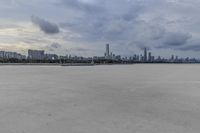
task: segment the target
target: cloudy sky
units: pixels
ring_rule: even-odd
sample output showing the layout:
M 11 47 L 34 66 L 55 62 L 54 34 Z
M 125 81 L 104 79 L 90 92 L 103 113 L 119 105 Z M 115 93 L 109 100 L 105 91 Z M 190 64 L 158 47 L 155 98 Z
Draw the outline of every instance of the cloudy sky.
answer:
M 132 55 L 135 53 L 142 53 L 141 50 L 145 47 L 152 51 L 154 55 L 160 55 L 168 57 L 173 53 L 184 57 L 188 56 L 193 57 L 200 57 L 200 18 L 199 14 L 200 10 L 200 1 L 196 0 L 0 0 L 0 50 L 11 50 L 26 54 L 27 49 L 43 49 L 50 53 L 82 55 L 86 56 L 95 55 L 103 55 L 106 43 L 110 43 L 112 51 L 117 54 L 125 55 Z

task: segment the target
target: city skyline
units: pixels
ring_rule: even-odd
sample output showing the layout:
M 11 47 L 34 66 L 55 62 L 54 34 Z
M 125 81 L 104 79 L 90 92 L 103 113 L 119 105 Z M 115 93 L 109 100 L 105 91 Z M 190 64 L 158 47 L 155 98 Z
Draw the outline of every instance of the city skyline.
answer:
M 7 63 L 5 62 L 12 63 L 42 63 L 40 62 L 47 63 L 91 63 L 91 62 L 99 64 L 108 64 L 112 63 L 117 64 L 122 64 L 126 63 L 130 64 L 135 63 L 200 63 L 200 58 L 180 57 L 178 55 L 174 54 L 171 55 L 169 59 L 160 55 L 156 56 L 149 50 L 145 47 L 144 49 L 143 47 L 143 54 L 141 54 L 135 53 L 130 56 L 124 56 L 115 54 L 115 50 L 114 52 L 110 47 L 110 44 L 107 43 L 105 46 L 105 52 L 103 56 L 91 56 L 87 57 L 75 55 L 75 56 L 70 54 L 62 55 L 58 55 L 54 53 L 49 53 L 44 50 L 37 50 L 29 49 L 27 52 L 27 56 L 16 52 L 8 51 L 0 51 L 0 62 L 3 63 Z
M 166 57 L 174 53 L 182 57 L 193 57 L 200 58 L 200 35 L 199 24 L 200 20 L 198 16 L 200 2 L 193 0 L 112 0 L 108 1 L 104 0 L 49 0 L 48 2 L 45 0 L 0 0 L 0 50 L 9 51 L 13 51 L 25 54 L 28 49 L 42 49 L 50 53 L 54 53 L 63 55 L 67 53 L 74 53 L 74 55 L 88 56 L 101 55 L 104 50 L 104 44 L 109 42 L 112 46 L 115 52 L 124 56 L 130 56 L 134 53 L 138 53 L 145 47 L 150 50 L 156 55 L 160 55 Z

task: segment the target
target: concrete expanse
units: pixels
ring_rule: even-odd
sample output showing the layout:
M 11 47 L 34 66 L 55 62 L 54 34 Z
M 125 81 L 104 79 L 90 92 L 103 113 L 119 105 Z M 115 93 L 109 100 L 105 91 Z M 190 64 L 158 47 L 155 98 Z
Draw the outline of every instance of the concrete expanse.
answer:
M 3 133 L 199 133 L 200 129 L 200 65 L 170 65 L 154 64 L 150 65 L 146 64 L 140 64 L 136 65 L 97 66 L 85 67 L 72 67 L 50 66 L 0 66 L 0 132 Z

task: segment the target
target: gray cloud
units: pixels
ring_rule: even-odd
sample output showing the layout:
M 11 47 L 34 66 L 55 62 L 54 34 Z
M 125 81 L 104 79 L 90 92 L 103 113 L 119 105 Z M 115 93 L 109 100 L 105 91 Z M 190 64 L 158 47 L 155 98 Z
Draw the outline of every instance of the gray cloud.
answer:
M 190 43 L 191 43 L 190 40 L 192 39 L 192 35 L 188 33 L 176 32 L 165 32 L 158 41 L 155 41 L 160 45 L 157 45 L 153 48 L 160 49 L 166 49 L 179 50 L 183 49 L 187 50 L 186 48 L 189 42 Z M 186 47 L 184 49 L 183 47 Z
M 72 51 L 83 52 L 91 51 L 89 50 L 91 49 L 88 49 L 80 47 L 76 47 L 74 48 L 69 49 Z
M 182 47 L 177 49 L 177 50 L 186 51 L 192 51 L 196 52 L 200 51 L 200 45 L 190 45 L 188 46 Z
M 39 27 L 46 35 L 41 33 L 42 39 L 47 37 L 48 34 L 54 34 L 59 33 L 48 41 L 41 43 L 45 46 L 49 45 L 52 42 L 59 42 L 65 44 L 59 49 L 67 49 L 73 47 L 78 47 L 80 46 L 87 49 L 89 47 L 95 48 L 97 53 L 103 53 L 99 48 L 104 48 L 104 44 L 109 43 L 113 46 L 114 51 L 119 51 L 121 55 L 125 53 L 130 49 L 135 53 L 146 47 L 159 53 L 162 50 L 171 51 L 170 49 L 174 49 L 184 51 L 185 50 L 195 51 L 195 46 L 199 43 L 192 43 L 192 40 L 198 39 L 200 31 L 199 25 L 200 21 L 199 16 L 196 12 L 200 11 L 199 6 L 200 2 L 193 0 L 178 0 L 173 2 L 173 0 L 49 0 L 48 3 L 44 0 L 36 0 L 28 2 L 25 0 L 15 0 L 14 4 L 9 4 L 7 0 L 3 0 L 4 2 L 0 1 L 0 15 L 2 19 L 10 18 L 15 19 L 20 22 L 21 21 L 26 22 L 27 17 L 31 16 L 31 14 L 35 14 L 38 16 L 43 16 L 42 18 L 32 17 L 33 23 Z M 32 40 L 33 35 L 27 38 L 29 39 L 24 38 L 23 43 L 37 44 L 41 40 Z M 59 24 L 59 27 L 55 24 L 43 19 L 43 17 L 47 18 Z M 0 28 L 5 29 L 4 24 Z M 56 49 L 57 46 L 53 47 L 52 49 Z M 2 39 L 2 41 L 9 39 Z M 15 14 L 13 16 L 13 10 Z M 16 28 L 20 30 L 20 27 Z M 62 30 L 62 32 L 58 31 Z
M 146 2 L 151 6 L 155 6 L 155 0 L 145 1 L 140 1 L 136 0 L 130 1 L 126 1 L 116 0 L 113 4 L 113 1 L 102 1 L 106 6 L 102 7 L 99 3 L 99 0 L 96 0 L 95 3 L 85 3 L 78 0 L 73 1 L 71 0 L 63 0 L 67 6 L 72 5 L 76 10 L 78 9 L 85 13 L 83 17 L 79 17 L 78 20 L 75 20 L 76 23 L 72 22 L 68 22 L 62 23 L 62 27 L 70 30 L 76 33 L 79 33 L 81 37 L 75 38 L 76 40 L 94 42 L 94 41 L 103 42 L 122 43 L 128 47 L 135 46 L 140 49 L 146 47 L 150 49 L 154 48 L 158 48 L 177 47 L 186 44 L 191 37 L 191 35 L 187 33 L 181 32 L 168 32 L 167 28 L 163 24 L 171 21 L 167 19 L 163 19 L 164 22 L 160 21 L 155 21 L 155 18 L 152 18 L 152 21 L 139 18 L 144 12 L 148 8 Z M 164 2 L 160 2 L 157 4 L 164 4 Z M 95 7 L 95 10 L 89 7 Z M 180 22 L 176 19 L 178 24 Z
M 146 48 L 148 50 L 152 49 L 147 45 L 143 44 L 138 44 L 137 47 L 141 49 L 139 50 L 144 50 Z
M 43 19 L 36 16 L 32 16 L 31 19 L 33 24 L 38 25 L 36 26 L 40 26 L 39 27 L 44 33 L 49 34 L 54 34 L 59 33 L 59 27 L 55 24 L 47 21 Z
M 57 42 L 55 42 L 51 44 L 44 47 L 44 49 L 45 49 L 52 52 L 61 51 L 62 49 L 62 45 Z
M 56 49 L 63 47 L 58 43 L 55 42 L 51 44 L 50 47 Z
M 186 44 L 188 40 L 192 37 L 189 33 L 185 33 L 171 32 L 172 33 L 167 33 L 164 37 L 163 39 L 164 43 L 164 45 L 171 46 L 180 46 Z
M 114 4 L 111 2 L 103 0 L 102 1 L 96 0 L 94 3 L 80 2 L 82 0 L 62 0 L 65 2 L 66 6 L 72 5 L 75 9 L 73 10 L 78 10 L 85 14 L 72 21 L 73 20 L 70 20 L 61 24 L 62 28 L 67 29 L 75 33 L 76 33 L 80 34 L 79 38 L 73 38 L 73 39 L 82 41 L 95 42 L 93 41 L 104 42 L 115 42 L 119 41 L 126 40 L 130 41 L 130 38 L 133 38 L 132 34 L 135 29 L 135 25 L 137 16 L 138 16 L 138 12 L 141 10 L 140 5 L 134 4 L 131 2 L 125 1 L 123 2 L 119 0 L 116 1 L 116 3 L 121 3 L 120 5 L 116 4 Z M 116 11 L 116 13 L 114 12 L 112 11 Z M 101 4 L 104 3 L 104 7 L 103 4 Z M 119 6 L 121 5 L 122 7 Z
M 96 0 L 98 1 L 88 2 L 90 1 L 86 2 L 81 0 L 60 0 L 62 1 L 61 3 L 70 8 L 74 8 L 78 10 L 80 10 L 84 12 L 92 14 L 93 13 L 102 12 L 103 10 L 103 6 L 102 6 L 104 2 L 104 0 L 100 1 Z

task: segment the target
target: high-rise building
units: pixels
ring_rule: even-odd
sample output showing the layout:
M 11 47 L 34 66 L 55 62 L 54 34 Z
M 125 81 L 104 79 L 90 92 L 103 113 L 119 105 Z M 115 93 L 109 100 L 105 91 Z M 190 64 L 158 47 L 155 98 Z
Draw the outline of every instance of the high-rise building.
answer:
M 159 55 L 157 59 L 159 61 L 161 61 L 161 57 Z
M 148 57 L 148 61 L 151 62 L 152 61 L 152 57 L 151 52 L 149 52 Z
M 147 61 L 147 50 L 148 49 L 144 48 L 144 61 Z
M 44 50 L 30 50 L 29 48 L 28 53 L 28 58 L 30 59 L 37 60 L 41 60 L 45 58 Z
M 155 59 L 155 57 L 153 55 L 151 58 L 151 61 L 154 61 Z
M 144 61 L 144 56 L 142 55 L 140 55 L 140 61 Z
M 110 56 L 111 60 L 113 57 L 113 53 L 111 51 Z
M 109 44 L 106 44 L 106 49 L 105 56 L 107 59 L 110 55 L 109 50 Z
M 174 61 L 174 55 L 171 56 L 171 61 Z
M 139 55 L 136 56 L 136 61 L 139 61 Z
M 26 59 L 26 56 L 25 55 L 21 55 L 20 53 L 5 51 L 0 51 L 0 58 L 5 59 L 17 59 L 21 60 L 22 59 Z
M 178 56 L 176 56 L 175 60 L 178 61 Z

